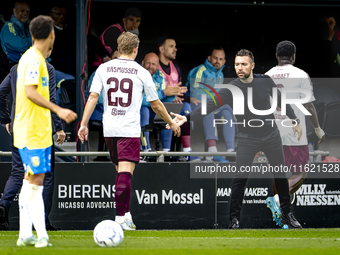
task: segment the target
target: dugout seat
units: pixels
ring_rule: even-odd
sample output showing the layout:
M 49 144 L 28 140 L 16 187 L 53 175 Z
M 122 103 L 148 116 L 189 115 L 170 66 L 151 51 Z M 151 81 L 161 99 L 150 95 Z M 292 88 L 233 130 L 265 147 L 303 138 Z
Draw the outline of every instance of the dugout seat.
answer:
M 315 103 L 319 104 L 319 105 L 323 103 L 328 103 L 333 102 L 340 101 L 340 97 L 339 93 L 332 88 L 325 86 L 321 86 L 319 87 L 315 87 L 313 88 L 314 92 L 315 99 L 316 99 Z
M 165 129 L 166 123 L 163 121 L 153 122 L 155 121 L 150 120 L 150 124 L 143 127 L 141 129 L 142 132 L 149 132 L 153 134 L 156 141 L 155 144 L 155 151 L 159 151 L 160 149 L 161 131 L 161 130 Z
M 340 138 L 340 118 L 339 120 L 340 112 L 340 101 L 336 101 L 338 102 L 334 102 L 326 103 L 324 106 L 324 112 L 322 124 L 322 128 L 326 134 L 326 138 Z
M 149 121 L 149 125 L 142 127 L 142 132 L 153 132 L 155 136 L 156 141 L 155 146 L 155 150 L 158 151 L 160 150 L 161 131 L 166 128 L 166 122 L 157 115 L 155 115 L 154 120 L 150 119 Z M 167 102 L 162 102 L 170 115 L 170 112 L 178 113 L 180 112 L 182 108 L 182 104 L 171 103 Z
M 314 95 L 316 99 L 314 103 L 317 110 L 318 115 L 321 128 L 323 129 L 326 134 L 326 139 L 333 138 L 340 138 L 340 118 L 339 120 L 340 112 L 340 97 L 339 93 L 332 88 L 325 86 L 318 87 L 314 87 Z

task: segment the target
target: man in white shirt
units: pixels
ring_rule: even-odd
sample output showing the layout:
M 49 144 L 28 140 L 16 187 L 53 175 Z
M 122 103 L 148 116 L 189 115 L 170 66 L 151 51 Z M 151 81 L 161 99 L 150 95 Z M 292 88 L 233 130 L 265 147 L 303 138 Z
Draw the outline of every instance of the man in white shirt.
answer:
M 290 92 L 287 94 L 287 98 L 292 99 L 299 99 L 305 96 L 301 91 L 304 89 L 310 91 L 312 95 L 309 102 L 303 105 L 312 115 L 306 115 L 313 126 L 316 134 L 319 138 L 319 144 L 325 139 L 325 132 L 320 128 L 317 115 L 316 110 L 312 102 L 315 100 L 313 93 L 313 88 L 308 74 L 302 70 L 294 66 L 295 60 L 296 47 L 291 41 L 282 41 L 277 45 L 276 52 L 276 57 L 278 61 L 278 65 L 269 70 L 266 74 L 271 77 L 282 93 L 282 88 L 295 89 L 300 89 L 296 92 Z M 308 164 L 309 156 L 307 133 L 304 113 L 295 105 L 291 105 L 298 119 L 297 120 L 302 129 L 302 136 L 299 141 L 290 127 L 285 127 L 279 123 L 278 126 L 284 150 L 285 165 L 290 166 L 293 175 L 288 179 L 289 185 L 289 190 L 291 195 L 296 192 L 305 181 L 307 174 L 303 171 L 306 164 Z M 274 183 L 274 197 L 268 197 L 266 200 L 267 207 L 272 211 L 273 217 L 277 224 L 281 225 L 280 219 L 281 215 L 280 204 Z M 274 114 L 275 118 L 283 120 L 288 117 L 285 115 L 281 115 L 281 109 L 277 108 L 277 110 Z
M 86 105 L 78 135 L 82 143 L 88 138 L 88 130 L 87 125 L 90 117 L 97 103 L 100 94 L 103 93 L 103 102 L 104 106 L 103 121 L 104 137 L 110 153 L 111 160 L 116 166 L 117 175 L 115 188 L 116 216 L 116 221 L 121 225 L 124 230 L 136 230 L 130 212 L 131 179 L 135 166 L 139 161 L 140 157 L 140 110 L 144 92 L 152 108 L 163 120 L 169 124 L 175 135 L 180 136 L 180 128 L 170 117 L 162 102 L 158 98 L 156 88 L 150 73 L 134 60 L 138 52 L 139 40 L 137 36 L 129 32 L 124 32 L 117 39 L 120 57 L 105 63 L 98 67 L 91 86 L 89 98 Z

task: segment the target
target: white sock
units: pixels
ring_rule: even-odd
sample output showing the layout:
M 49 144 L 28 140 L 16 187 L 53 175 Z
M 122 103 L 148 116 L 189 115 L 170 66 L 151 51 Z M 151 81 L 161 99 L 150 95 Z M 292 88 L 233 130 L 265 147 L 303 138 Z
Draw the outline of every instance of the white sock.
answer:
M 274 199 L 278 206 L 280 206 L 280 203 L 279 196 L 280 195 L 276 194 L 274 195 Z
M 122 216 L 118 215 L 115 216 L 115 220 L 116 222 L 121 224 L 122 223 L 124 222 L 125 218 L 126 212 L 125 215 Z
M 29 184 L 30 189 L 29 196 L 28 205 L 33 224 L 35 228 L 37 233 L 38 239 L 40 239 L 44 237 L 48 239 L 48 236 L 45 225 L 45 218 L 44 205 L 42 193 L 43 191 L 43 186 L 41 186 L 33 184 Z
M 188 148 L 183 148 L 183 152 L 188 152 L 192 151 L 191 147 L 186 147 Z
M 29 181 L 24 179 L 22 187 L 19 196 L 19 238 L 25 239 L 30 237 L 33 235 L 32 230 L 32 221 L 28 207 L 28 196 L 30 188 L 29 185 Z
M 216 146 L 210 146 L 212 147 L 208 147 L 208 152 L 217 152 L 218 151 Z
M 163 148 L 163 151 L 168 152 L 171 150 L 168 148 Z
M 130 212 L 126 212 L 124 216 L 124 217 L 129 219 L 132 220 L 132 216 Z

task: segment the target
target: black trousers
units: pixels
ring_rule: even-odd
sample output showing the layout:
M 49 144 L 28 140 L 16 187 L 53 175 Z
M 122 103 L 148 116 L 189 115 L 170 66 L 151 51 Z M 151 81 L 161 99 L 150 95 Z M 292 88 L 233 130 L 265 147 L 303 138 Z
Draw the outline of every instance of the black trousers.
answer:
M 248 166 L 252 165 L 255 154 L 260 151 L 264 152 L 271 166 L 284 166 L 284 157 L 282 143 L 278 129 L 276 129 L 264 138 L 253 138 L 245 136 L 238 139 L 237 147 L 236 166 L 238 170 L 243 166 Z M 240 219 L 245 187 L 248 179 L 249 173 L 241 173 L 239 170 L 235 175 L 233 182 L 232 189 L 230 209 L 230 219 L 235 218 Z M 280 200 L 282 210 L 286 215 L 291 209 L 288 181 L 284 172 L 273 173 L 277 190 Z

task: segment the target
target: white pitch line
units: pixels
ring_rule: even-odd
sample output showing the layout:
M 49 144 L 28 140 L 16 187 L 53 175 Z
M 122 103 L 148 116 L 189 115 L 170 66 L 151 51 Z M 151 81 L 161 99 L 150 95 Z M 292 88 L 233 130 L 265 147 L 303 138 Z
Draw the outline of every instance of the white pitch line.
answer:
M 282 240 L 331 240 L 335 240 L 340 241 L 340 238 L 321 238 L 323 237 L 316 238 L 300 237 L 302 238 L 294 237 L 181 237 L 183 236 L 175 237 L 133 237 L 125 236 L 126 239 L 162 239 L 160 238 L 174 239 L 178 238 L 183 239 L 189 239 L 193 240 L 195 239 L 199 240 L 206 239 L 230 240 L 259 240 L 264 239 L 269 240 L 267 239 Z M 69 237 L 74 238 L 87 237 L 91 237 L 91 235 L 50 235 L 50 237 Z M 0 234 L 0 237 L 10 237 L 14 235 L 5 234 Z
M 228 239 L 239 240 L 246 239 L 250 239 L 250 240 L 254 239 L 258 240 L 259 239 L 266 239 L 266 240 L 270 239 L 285 240 L 285 239 L 292 240 L 340 240 L 340 238 L 321 238 L 323 237 L 317 238 L 309 238 L 305 237 L 301 238 L 279 237 L 275 238 L 276 237 L 263 237 L 259 238 L 253 237 L 184 237 L 178 236 L 180 237 L 126 237 L 124 238 L 133 239 L 146 239 L 163 238 L 172 239 L 170 238 L 176 239 L 174 238 L 187 239 L 200 239 L 198 240 L 207 239 L 222 239 L 220 240 Z

